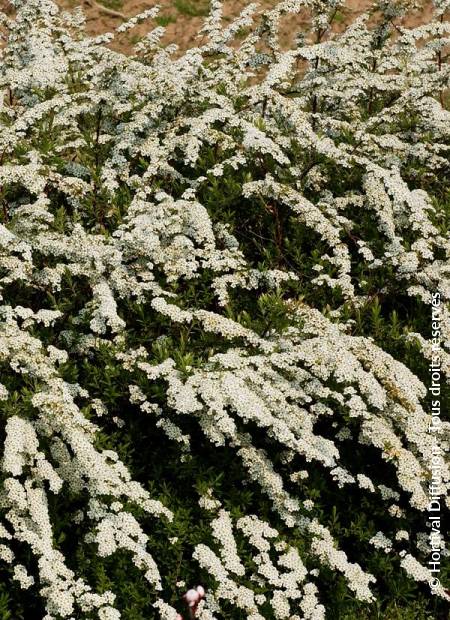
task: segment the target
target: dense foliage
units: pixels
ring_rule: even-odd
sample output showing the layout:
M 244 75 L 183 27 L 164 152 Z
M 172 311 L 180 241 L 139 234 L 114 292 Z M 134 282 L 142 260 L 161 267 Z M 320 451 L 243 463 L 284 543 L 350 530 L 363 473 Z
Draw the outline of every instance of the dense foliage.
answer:
M 449 186 L 450 113 L 447 109 L 449 24 L 444 20 L 449 0 L 435 0 L 434 20 L 410 30 L 399 26 L 400 2 L 378 1 L 375 16 L 358 18 L 338 37 L 330 31 L 342 5 L 339 0 L 287 0 L 254 19 L 255 6 L 250 4 L 236 21 L 225 23 L 216 0 L 200 34 L 198 47 L 182 54 L 159 43 L 164 29 L 158 26 L 136 44 L 135 56 L 123 56 L 107 47 L 113 35 L 87 38 L 81 10 L 62 14 L 51 0 L 14 0 L 15 17 L 1 16 L 0 121 L 0 364 L 1 372 L 0 619 L 173 620 L 187 611 L 181 597 L 187 588 L 201 584 L 207 591 L 195 614 L 203 620 L 399 618 L 415 620 L 446 617 L 449 598 L 444 585 L 430 587 L 427 511 L 434 441 L 448 449 L 449 421 L 431 422 L 432 301 L 440 300 L 442 404 L 444 412 L 450 366 L 448 302 L 450 297 Z M 279 44 L 279 21 L 306 7 L 311 17 L 311 33 L 300 33 L 289 50 Z M 118 27 L 117 37 L 142 19 L 156 19 L 156 8 Z M 447 553 L 442 548 L 441 585 L 448 577 Z M 442 460 L 442 492 L 449 488 L 449 469 Z

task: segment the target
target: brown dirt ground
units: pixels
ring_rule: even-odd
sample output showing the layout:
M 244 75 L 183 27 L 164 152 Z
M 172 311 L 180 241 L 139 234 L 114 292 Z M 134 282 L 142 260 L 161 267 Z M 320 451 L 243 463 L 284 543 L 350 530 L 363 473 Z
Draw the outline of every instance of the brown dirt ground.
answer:
M 123 20 L 121 16 L 109 14 L 98 6 L 102 4 L 107 10 L 119 12 L 128 18 L 141 12 L 157 4 L 161 7 L 160 16 L 156 24 L 166 26 L 165 42 L 176 43 L 182 51 L 196 44 L 196 35 L 203 21 L 202 15 L 207 13 L 209 2 L 205 0 L 103 0 L 93 3 L 89 0 L 55 0 L 64 10 L 82 6 L 87 18 L 87 32 L 92 35 L 113 31 Z M 337 32 L 342 31 L 348 23 L 372 5 L 371 0 L 346 0 L 344 8 L 338 15 L 333 30 Z M 130 53 L 134 44 L 153 27 L 154 23 L 148 22 L 139 25 L 132 30 L 119 36 L 111 46 L 123 52 Z M 289 42 L 297 32 L 307 30 L 309 21 L 307 11 L 291 16 L 282 23 L 281 34 L 285 41 Z M 427 21 L 432 12 L 430 0 L 422 0 L 420 10 L 411 9 L 401 21 L 404 25 L 413 26 Z M 230 19 L 250 3 L 242 0 L 224 0 L 224 19 Z M 276 0 L 258 0 L 262 10 L 276 5 Z M 0 10 L 8 10 L 8 0 L 0 0 Z

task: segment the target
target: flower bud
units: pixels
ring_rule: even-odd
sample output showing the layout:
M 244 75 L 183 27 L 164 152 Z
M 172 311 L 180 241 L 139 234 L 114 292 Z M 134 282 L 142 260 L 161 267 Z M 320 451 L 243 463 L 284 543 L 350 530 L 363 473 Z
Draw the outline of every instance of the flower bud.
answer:
M 189 589 L 184 596 L 185 599 L 189 606 L 193 606 L 197 604 L 199 601 L 201 597 L 197 590 L 193 589 Z
M 205 596 L 205 592 L 204 588 L 200 585 L 196 587 L 196 590 L 200 597 L 200 598 L 204 598 Z

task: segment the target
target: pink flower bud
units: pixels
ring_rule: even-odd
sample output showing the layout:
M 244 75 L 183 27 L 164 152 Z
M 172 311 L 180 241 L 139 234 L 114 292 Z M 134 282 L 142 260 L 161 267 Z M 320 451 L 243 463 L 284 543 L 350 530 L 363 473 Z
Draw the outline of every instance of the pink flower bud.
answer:
M 204 588 L 200 585 L 196 587 L 196 590 L 200 597 L 200 598 L 204 598 L 205 594 L 205 592 Z
M 181 614 L 177 614 L 176 619 L 177 620 L 183 620 L 183 616 Z
M 189 589 L 184 596 L 185 599 L 189 606 L 191 607 L 197 604 L 199 601 L 201 597 L 199 593 L 195 590 L 193 589 Z

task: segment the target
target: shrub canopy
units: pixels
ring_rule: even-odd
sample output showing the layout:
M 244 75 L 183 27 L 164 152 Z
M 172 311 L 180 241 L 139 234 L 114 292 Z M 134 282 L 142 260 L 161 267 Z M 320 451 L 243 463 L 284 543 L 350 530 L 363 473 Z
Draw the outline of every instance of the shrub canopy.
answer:
M 50 0 L 14 0 L 15 17 L 0 16 L 5 43 L 0 53 L 0 282 L 2 294 L 0 337 L 2 431 L 0 551 L 1 564 L 0 618 L 176 619 L 184 590 L 201 582 L 207 593 L 196 614 L 201 620 L 361 618 L 443 618 L 450 598 L 441 584 L 430 589 L 428 508 L 432 458 L 448 447 L 448 424 L 432 402 L 445 402 L 450 365 L 448 191 L 450 120 L 448 108 L 448 0 L 436 0 L 432 20 L 411 30 L 398 26 L 399 3 L 379 0 L 375 18 L 359 17 L 338 36 L 330 32 L 343 4 L 337 0 L 286 0 L 261 15 L 249 4 L 237 20 L 224 23 L 221 2 L 214 0 L 196 47 L 183 53 L 160 43 L 164 28 L 157 27 L 135 45 L 135 54 L 127 57 L 106 47 L 114 35 L 85 36 L 82 11 L 62 12 Z M 306 7 L 313 27 L 286 50 L 279 42 L 280 21 Z M 429 367 L 439 355 L 440 401 L 431 395 Z M 118 27 L 116 37 L 142 19 L 155 19 L 156 7 Z M 440 456 L 442 496 L 450 484 L 448 466 Z M 442 550 L 440 579 L 444 584 L 447 568 Z

